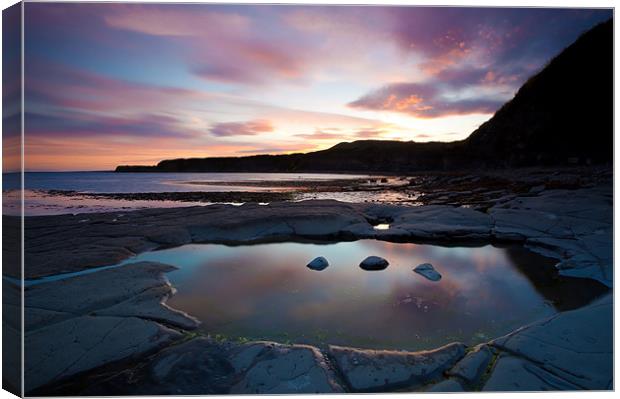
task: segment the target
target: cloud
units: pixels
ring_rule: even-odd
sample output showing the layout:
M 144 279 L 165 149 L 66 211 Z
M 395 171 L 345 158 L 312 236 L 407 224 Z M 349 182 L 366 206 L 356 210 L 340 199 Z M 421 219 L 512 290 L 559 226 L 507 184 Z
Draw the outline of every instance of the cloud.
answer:
M 184 48 L 189 71 L 199 77 L 209 80 L 245 85 L 260 85 L 275 80 L 300 81 L 310 62 L 306 55 L 308 49 L 302 48 L 303 38 L 295 36 L 295 32 L 283 30 L 276 35 L 271 34 L 273 21 L 268 18 L 263 19 L 252 15 L 242 15 L 230 7 L 156 5 L 130 6 L 112 9 L 102 17 L 110 28 L 126 30 L 169 40 Z M 255 10 L 253 6 L 247 6 L 246 10 Z
M 231 122 L 215 123 L 209 130 L 209 134 L 220 137 L 241 136 L 256 135 L 264 133 L 272 132 L 274 129 L 270 121 L 266 120 L 251 120 L 253 121 L 239 122 Z
M 420 118 L 432 118 L 450 115 L 458 115 L 478 113 L 492 113 L 504 102 L 498 99 L 477 97 L 471 98 L 450 98 L 438 88 L 437 84 L 395 83 L 380 88 L 371 92 L 348 104 L 350 107 L 370 110 L 389 111 L 403 113 Z
M 113 28 L 127 30 L 155 36 L 176 37 L 207 37 L 211 35 L 245 34 L 250 33 L 250 22 L 249 18 L 236 13 L 215 11 L 212 7 L 180 7 L 172 5 L 154 5 L 123 5 L 119 7 L 111 7 L 103 18 L 107 25 Z
M 94 73 L 48 60 L 30 56 L 25 72 L 28 79 L 25 89 L 27 102 L 37 102 L 52 103 L 56 107 L 62 107 L 93 112 L 126 112 L 137 109 L 150 110 L 157 108 L 163 108 L 173 103 L 185 102 L 208 98 L 205 93 L 174 87 L 161 86 L 127 81 Z
M 379 138 L 387 132 L 384 128 L 364 128 L 353 132 L 353 137 L 360 139 L 365 138 Z
M 237 151 L 238 153 L 251 155 L 256 154 L 262 155 L 263 154 L 273 154 L 292 153 L 307 152 L 316 149 L 315 145 L 304 143 L 299 144 L 293 144 L 274 147 L 264 147 L 248 149 L 240 150 Z
M 296 137 L 302 138 L 307 140 L 334 141 L 342 142 L 341 141 L 375 138 L 379 138 L 388 132 L 387 128 L 394 127 L 391 125 L 387 125 L 387 124 L 380 127 L 364 127 L 356 129 L 348 129 L 334 128 L 336 127 L 315 129 L 314 133 L 296 135 Z
M 73 137 L 94 136 L 111 139 L 115 137 L 142 138 L 162 137 L 167 138 L 193 138 L 200 135 L 199 131 L 185 127 L 182 120 L 171 116 L 155 114 L 142 114 L 131 117 L 108 116 L 88 114 L 71 114 L 67 113 L 62 116 L 48 115 L 40 113 L 27 112 L 24 117 L 26 134 L 39 136 L 44 135 L 64 137 Z
M 258 40 L 249 39 L 232 43 L 219 43 L 201 44 L 201 56 L 194 61 L 195 66 L 190 70 L 196 75 L 206 79 L 231 83 L 257 85 L 264 84 L 274 79 L 279 79 L 287 81 L 300 81 L 304 73 L 304 56 L 298 53 L 298 49 L 283 43 L 269 43 Z
M 290 24 L 311 33 L 319 35 L 323 32 L 335 37 L 346 36 L 354 48 L 362 37 L 367 53 L 392 45 L 400 49 L 403 58 L 385 57 L 385 68 L 392 68 L 394 64 L 411 65 L 409 76 L 396 74 L 377 83 L 378 89 L 361 97 L 351 104 L 360 108 L 396 111 L 420 117 L 439 117 L 445 115 L 460 115 L 468 113 L 491 112 L 510 98 L 521 84 L 544 65 L 548 60 L 576 39 L 579 34 L 601 21 L 612 17 L 612 10 L 446 7 L 370 7 L 362 8 L 315 7 L 292 10 L 287 19 Z M 483 91 L 482 96 L 471 93 L 479 88 Z M 418 88 L 398 83 L 406 81 L 408 85 L 419 84 Z M 391 89 L 400 89 L 395 93 L 387 93 Z

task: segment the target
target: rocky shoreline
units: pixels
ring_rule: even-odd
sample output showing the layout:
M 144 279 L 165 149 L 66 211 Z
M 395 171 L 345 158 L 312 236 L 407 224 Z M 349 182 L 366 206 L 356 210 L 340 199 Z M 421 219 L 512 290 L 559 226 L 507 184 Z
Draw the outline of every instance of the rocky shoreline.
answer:
M 191 332 L 199 321 L 164 304 L 174 290 L 164 277 L 175 266 L 144 262 L 36 285 L 26 289 L 26 392 L 33 394 L 157 394 L 355 392 L 400 391 L 612 389 L 613 298 L 611 293 L 583 308 L 564 312 L 473 348 L 457 343 L 426 352 L 378 351 L 329 346 L 325 348 L 260 342 L 241 344 L 217 340 Z M 483 209 L 437 205 L 410 207 L 375 204 L 347 204 L 334 201 L 306 201 L 298 203 L 227 205 L 26 218 L 26 278 L 35 278 L 113 264 L 144 251 L 189 243 L 217 243 L 242 244 L 273 241 L 378 239 L 393 241 L 465 243 L 495 242 L 520 243 L 534 251 L 557 259 L 560 275 L 594 279 L 611 288 L 613 283 L 612 200 L 611 184 L 595 184 L 589 187 L 551 189 L 544 187 L 498 200 Z M 389 223 L 389 230 L 375 230 L 374 224 Z M 88 387 L 78 385 L 86 378 Z
M 254 180 L 230 182 L 210 181 L 188 181 L 180 184 L 195 187 L 197 191 L 147 192 L 117 192 L 100 193 L 63 190 L 36 190 L 36 194 L 42 197 L 55 197 L 60 199 L 81 200 L 124 201 L 118 208 L 128 208 L 126 201 L 141 202 L 159 202 L 152 205 L 158 207 L 165 202 L 178 202 L 178 206 L 221 203 L 238 204 L 255 202 L 264 203 L 318 199 L 334 199 L 342 202 L 357 203 L 378 203 L 407 206 L 438 205 L 465 206 L 484 211 L 499 202 L 504 202 L 520 195 L 534 194 L 545 189 L 567 189 L 572 190 L 591 187 L 611 182 L 612 176 L 610 170 L 604 167 L 575 167 L 564 169 L 547 169 L 543 168 L 521 169 L 516 172 L 512 171 L 463 172 L 459 173 L 429 172 L 422 175 L 386 175 L 358 178 L 323 180 Z M 227 187 L 234 187 L 233 191 L 221 191 Z M 208 187 L 208 191 L 199 191 L 201 187 Z M 77 208 L 80 213 L 86 210 Z

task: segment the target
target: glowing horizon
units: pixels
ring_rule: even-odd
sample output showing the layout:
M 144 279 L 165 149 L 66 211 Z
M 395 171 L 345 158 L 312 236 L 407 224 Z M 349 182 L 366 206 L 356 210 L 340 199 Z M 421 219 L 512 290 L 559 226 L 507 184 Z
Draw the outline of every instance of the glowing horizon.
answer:
M 613 16 L 611 10 L 578 9 L 466 8 L 271 5 L 72 3 L 25 3 L 25 149 L 27 170 L 111 170 L 119 164 L 155 164 L 162 159 L 306 152 L 328 148 L 340 142 L 364 139 L 415 141 L 453 141 L 465 138 L 515 94 L 522 83 L 587 29 Z

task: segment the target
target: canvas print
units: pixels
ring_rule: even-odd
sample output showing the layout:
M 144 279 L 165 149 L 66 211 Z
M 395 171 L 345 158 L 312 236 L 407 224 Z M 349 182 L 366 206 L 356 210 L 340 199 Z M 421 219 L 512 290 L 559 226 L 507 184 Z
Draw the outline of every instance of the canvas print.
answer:
M 22 2 L 3 10 L 3 388 L 19 396 L 75 396 L 533 391 L 613 390 L 613 8 L 434 7 L 370 5 Z

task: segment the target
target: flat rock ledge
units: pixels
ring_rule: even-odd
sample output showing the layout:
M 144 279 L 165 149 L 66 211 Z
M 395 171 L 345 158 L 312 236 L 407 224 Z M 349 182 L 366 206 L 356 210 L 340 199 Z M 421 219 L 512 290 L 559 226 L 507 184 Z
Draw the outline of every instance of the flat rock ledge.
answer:
M 174 291 L 163 273 L 175 270 L 173 266 L 152 262 L 139 262 L 61 280 L 43 283 L 25 288 L 24 326 L 25 330 L 25 390 L 29 392 L 43 386 L 115 361 L 140 358 L 146 354 L 161 349 L 184 336 L 182 331 L 196 328 L 200 324 L 196 319 L 182 312 L 170 308 L 164 303 Z
M 426 352 L 404 352 L 332 347 L 323 350 L 308 346 L 256 342 L 244 345 L 221 343 L 187 333 L 198 325 L 197 320 L 164 304 L 173 291 L 164 274 L 175 267 L 151 262 L 140 262 L 27 287 L 25 301 L 26 393 L 48 393 L 116 364 L 115 375 L 76 391 L 116 394 L 139 393 L 258 393 L 369 392 L 401 390 L 438 391 L 488 391 L 582 389 L 613 390 L 613 298 L 612 293 L 581 309 L 564 312 L 472 349 L 457 343 Z M 541 254 L 556 258 L 561 275 L 595 279 L 611 288 L 613 280 L 612 195 L 608 186 L 570 190 L 545 190 L 497 202 L 484 213 L 470 208 L 436 205 L 409 208 L 385 205 L 345 204 L 334 201 L 307 201 L 300 203 L 248 204 L 238 207 L 223 205 L 173 209 L 154 209 L 134 212 L 30 217 L 25 220 L 27 279 L 118 263 L 134 254 L 159 247 L 206 242 L 239 243 L 303 239 L 350 239 L 373 238 L 388 240 L 471 242 L 519 242 Z M 389 230 L 374 230 L 369 220 L 391 220 Z

